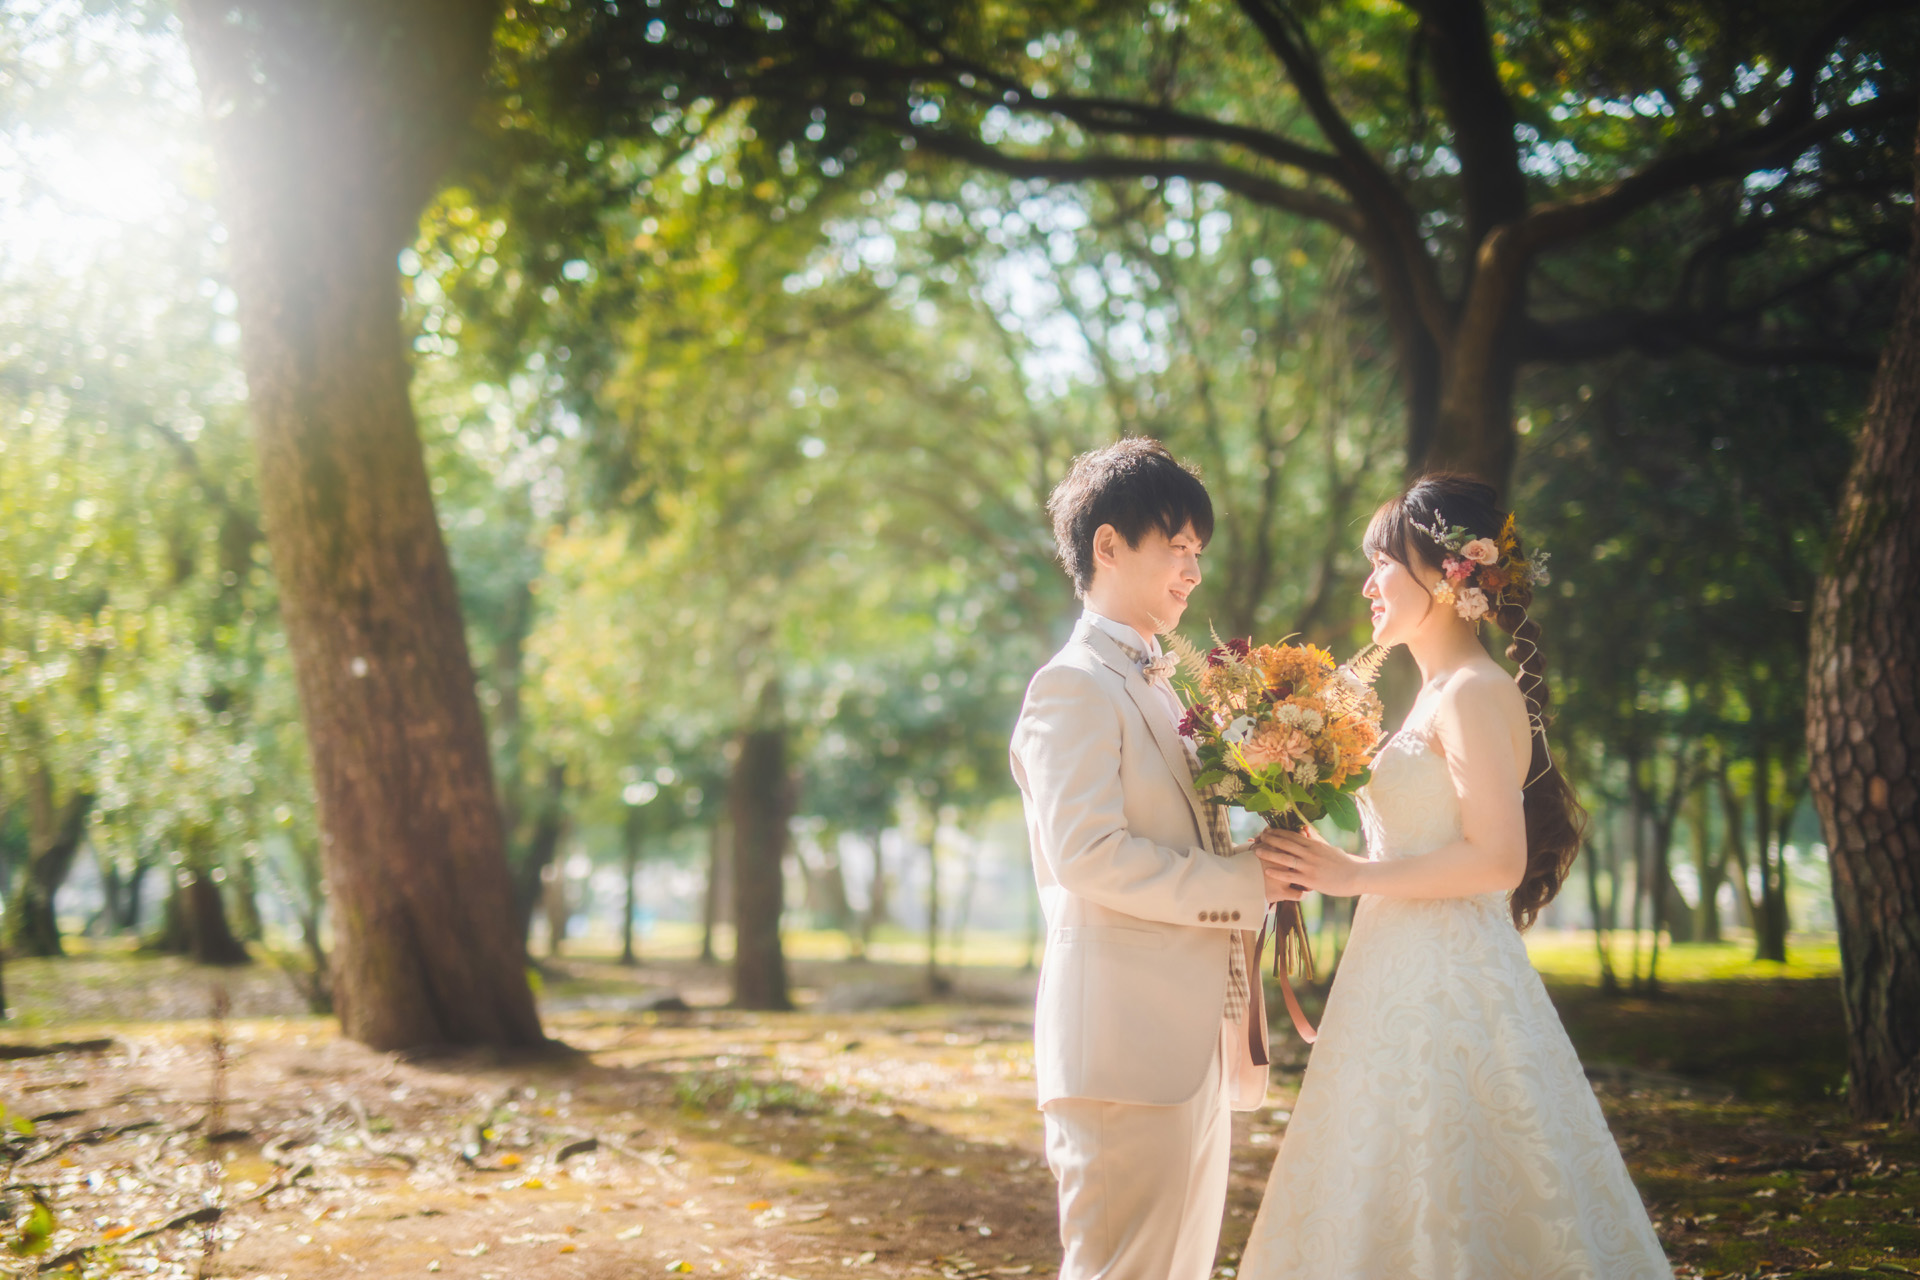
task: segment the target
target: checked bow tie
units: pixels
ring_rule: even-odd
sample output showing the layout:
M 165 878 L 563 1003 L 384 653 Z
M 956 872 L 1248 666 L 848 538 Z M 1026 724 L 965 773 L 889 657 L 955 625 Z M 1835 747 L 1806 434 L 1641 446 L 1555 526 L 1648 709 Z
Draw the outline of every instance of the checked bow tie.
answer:
M 1139 665 L 1143 676 L 1150 684 L 1160 684 L 1171 687 L 1171 677 L 1178 668 L 1178 659 L 1167 653 L 1151 656 L 1136 646 L 1114 637 L 1115 643 L 1129 659 Z

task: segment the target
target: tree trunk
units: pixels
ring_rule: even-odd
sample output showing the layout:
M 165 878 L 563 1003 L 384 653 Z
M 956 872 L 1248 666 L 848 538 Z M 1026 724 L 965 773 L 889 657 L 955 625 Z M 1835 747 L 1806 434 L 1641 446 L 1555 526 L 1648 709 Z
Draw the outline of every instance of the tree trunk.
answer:
M 230 926 L 219 885 L 210 874 L 195 869 L 181 891 L 189 938 L 188 953 L 197 964 L 235 966 L 251 963 L 251 957 Z
M 257 942 L 263 938 L 264 926 L 259 911 L 256 868 L 253 856 L 244 851 L 232 863 L 228 870 L 227 887 L 232 899 L 236 922 L 235 935 L 243 941 Z
M 1695 940 L 1695 923 L 1697 908 L 1688 905 L 1673 875 L 1671 853 L 1671 837 L 1662 843 L 1662 847 L 1668 851 L 1660 856 L 1660 877 L 1663 902 L 1661 919 L 1671 943 L 1687 943 Z
M 1694 789 L 1689 824 L 1693 838 L 1695 866 L 1700 898 L 1694 913 L 1694 932 L 1697 940 L 1707 944 L 1722 941 L 1717 895 L 1725 873 L 1724 854 L 1716 857 L 1711 836 L 1711 801 L 1709 780 L 1703 775 Z
M 732 834 L 731 825 L 723 815 L 715 819 L 710 831 L 708 864 L 703 904 L 700 962 L 708 964 L 716 963 L 715 932 L 723 913 L 723 905 L 731 896 L 731 859 Z
M 258 494 L 307 728 L 335 934 L 333 987 L 344 1033 L 381 1051 L 440 1044 L 530 1046 L 546 1042 L 524 972 L 487 744 L 451 568 L 435 516 L 411 402 L 395 261 L 467 127 L 484 79 L 496 6 L 483 0 L 330 0 L 298 6 L 264 0 L 184 0 L 178 8 L 214 136 L 256 445 Z
M 1723 859 L 1729 870 L 1729 878 L 1736 888 L 1736 900 L 1742 921 L 1758 935 L 1759 911 L 1753 899 L 1750 872 L 1746 857 L 1744 842 L 1745 813 L 1740 798 L 1731 781 L 1728 770 L 1723 762 L 1718 780 L 1724 822 L 1723 845 Z
M 91 843 L 101 887 L 102 907 L 89 921 L 86 932 L 89 936 L 111 936 L 118 932 L 124 912 L 125 887 L 117 858 L 104 853 L 96 841 Z
M 561 958 L 570 911 L 564 865 L 558 861 L 549 863 L 542 874 L 542 907 L 547 929 L 547 955 L 549 959 Z
M 175 868 L 171 873 L 171 885 L 162 903 L 160 922 L 155 932 L 144 944 L 146 949 L 164 954 L 187 955 L 192 949 L 192 933 L 189 908 L 185 898 L 185 886 L 188 873 Z
M 940 970 L 938 956 L 941 910 L 939 849 L 938 844 L 940 807 L 937 798 L 929 802 L 926 831 L 928 878 L 926 900 L 926 979 L 930 995 L 946 995 L 951 989 L 951 982 Z
M 86 822 L 94 796 L 84 789 L 75 791 L 62 800 L 57 798 L 51 772 L 36 764 L 26 769 L 24 778 L 28 813 L 28 842 L 24 867 L 19 867 L 13 898 L 7 909 L 7 945 L 17 953 L 32 956 L 58 956 L 64 953 L 55 908 L 55 897 L 69 875 L 84 839 Z
M 1611 911 L 1603 911 L 1599 886 L 1599 845 L 1590 838 L 1584 842 L 1584 858 L 1590 911 L 1593 921 L 1596 951 L 1602 994 L 1610 996 L 1617 994 L 1621 987 L 1613 966 L 1610 949 L 1611 929 Z M 1612 884 L 1617 896 L 1617 879 Z
M 1754 923 L 1756 938 L 1755 960 L 1785 963 L 1786 957 L 1785 945 L 1786 921 L 1783 850 L 1776 854 L 1773 849 L 1772 792 L 1772 771 L 1771 754 L 1766 744 L 1762 742 L 1755 754 L 1755 851 L 1761 891 Z
M 1418 419 L 1418 404 L 1410 398 L 1408 473 L 1414 476 L 1435 471 L 1455 471 L 1477 476 L 1504 494 L 1509 487 L 1518 449 L 1512 403 L 1519 368 L 1510 334 L 1518 315 L 1513 303 L 1483 296 L 1476 286 L 1467 296 L 1468 313 L 1463 315 L 1449 355 L 1442 363 L 1440 393 L 1430 429 Z M 1471 311 L 1480 305 L 1498 309 L 1483 320 Z M 1483 325 L 1490 331 L 1477 343 L 1475 332 Z
M 624 900 L 621 935 L 622 941 L 621 965 L 635 966 L 639 963 L 635 945 L 635 918 L 640 907 L 637 880 L 640 866 L 644 832 L 644 822 L 640 806 L 628 806 L 623 837 Z
M 541 795 L 541 804 L 517 863 L 513 866 L 514 906 L 522 951 L 528 953 L 533 915 L 545 892 L 545 875 L 571 826 L 571 816 L 565 805 L 566 771 L 564 764 L 549 762 Z
M 741 734 L 729 788 L 728 804 L 733 834 L 733 878 L 736 938 L 733 965 L 733 1005 L 744 1010 L 786 1010 L 791 1006 L 779 927 L 784 903 L 784 865 L 795 796 L 787 758 L 787 730 L 781 715 L 779 685 L 769 679 L 762 689 L 753 721 Z
M 126 881 L 123 898 L 125 910 L 120 925 L 120 932 L 138 933 L 144 911 L 144 891 L 147 879 L 152 869 L 152 864 L 144 855 L 136 861 Z
M 1838 529 L 1814 609 L 1807 716 L 1812 788 L 1828 848 L 1843 962 L 1843 989 L 1849 1031 L 1851 1104 L 1861 1118 L 1920 1120 L 1920 676 L 1920 373 L 1920 222 L 1920 216 L 1896 316 L 1842 497 Z M 1920 140 L 1916 137 L 1916 189 L 1920 191 Z
M 872 862 L 868 893 L 868 906 L 862 922 L 862 952 L 870 948 L 876 928 L 889 921 L 889 885 L 884 854 L 884 829 L 876 829 L 871 832 L 869 842 Z

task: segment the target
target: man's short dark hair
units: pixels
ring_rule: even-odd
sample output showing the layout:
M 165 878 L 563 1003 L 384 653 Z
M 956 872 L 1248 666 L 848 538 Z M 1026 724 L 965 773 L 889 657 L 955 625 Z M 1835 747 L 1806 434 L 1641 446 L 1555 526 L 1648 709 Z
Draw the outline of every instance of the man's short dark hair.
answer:
M 1072 580 L 1077 594 L 1084 597 L 1094 577 L 1093 536 L 1102 524 L 1111 524 L 1131 547 L 1136 547 L 1148 530 L 1156 528 L 1172 539 L 1190 524 L 1203 545 L 1212 538 L 1215 517 L 1207 490 L 1196 474 L 1181 465 L 1159 441 L 1148 438 L 1127 438 L 1076 458 L 1066 477 L 1054 489 L 1047 504 L 1060 561 Z

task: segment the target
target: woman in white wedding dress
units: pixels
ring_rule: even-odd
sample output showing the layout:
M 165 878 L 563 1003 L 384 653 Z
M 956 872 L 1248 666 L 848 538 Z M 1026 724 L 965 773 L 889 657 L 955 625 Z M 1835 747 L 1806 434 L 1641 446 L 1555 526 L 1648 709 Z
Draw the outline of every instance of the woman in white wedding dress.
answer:
M 1245 1280 L 1639 1280 L 1673 1275 L 1586 1078 L 1519 935 L 1565 880 L 1585 817 L 1546 752 L 1538 630 L 1525 613 L 1543 562 L 1525 556 L 1487 486 L 1461 476 L 1428 476 L 1380 509 L 1366 535 L 1375 641 L 1408 645 L 1424 683 L 1404 726 L 1381 747 L 1361 805 L 1371 857 L 1355 858 L 1308 832 L 1262 836 L 1262 855 L 1310 890 L 1361 899 L 1305 1076 L 1238 1273 Z M 1513 635 L 1518 684 L 1495 663 L 1478 638 L 1483 617 Z

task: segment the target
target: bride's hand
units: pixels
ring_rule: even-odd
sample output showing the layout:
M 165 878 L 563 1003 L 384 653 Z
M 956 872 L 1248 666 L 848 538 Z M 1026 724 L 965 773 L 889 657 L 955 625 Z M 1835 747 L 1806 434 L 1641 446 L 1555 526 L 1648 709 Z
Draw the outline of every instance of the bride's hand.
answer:
M 1348 853 L 1329 843 L 1310 826 L 1303 831 L 1293 832 L 1269 828 L 1256 838 L 1256 851 L 1265 866 L 1306 889 L 1337 897 L 1355 896 L 1363 892 L 1363 881 L 1370 861 Z

